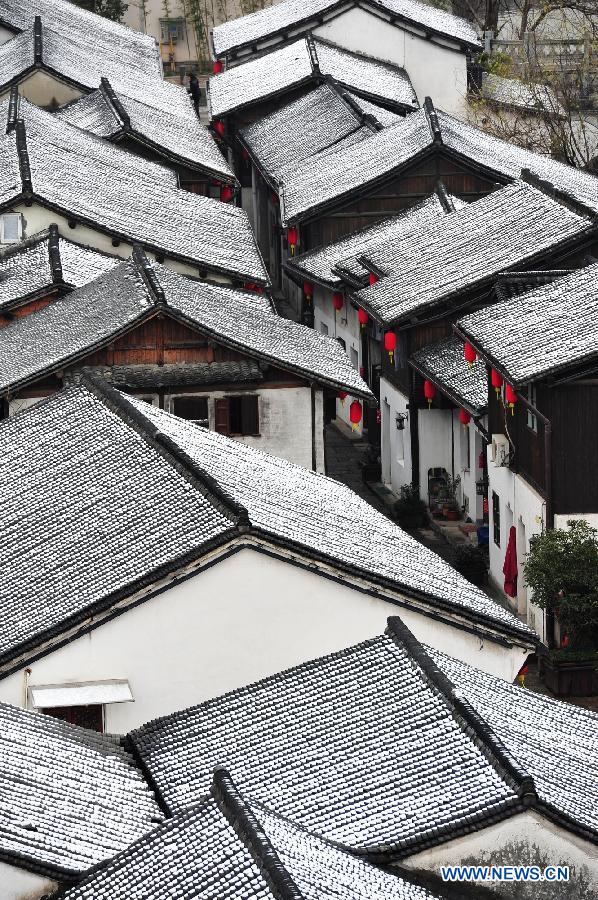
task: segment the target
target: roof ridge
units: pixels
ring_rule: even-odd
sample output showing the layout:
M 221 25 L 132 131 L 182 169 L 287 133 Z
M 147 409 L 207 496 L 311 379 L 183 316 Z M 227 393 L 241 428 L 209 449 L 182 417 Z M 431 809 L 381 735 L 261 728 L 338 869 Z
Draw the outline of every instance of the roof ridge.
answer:
M 546 179 L 543 179 L 529 168 L 522 168 L 520 176 L 521 181 L 537 189 L 551 199 L 583 218 L 589 219 L 591 223 L 598 224 L 598 215 L 595 210 L 575 198 L 571 194 L 560 188 L 556 188 L 553 183 Z
M 133 244 L 132 260 L 144 283 L 152 298 L 154 305 L 158 307 L 163 308 L 168 305 L 164 291 L 160 284 L 147 256 L 140 244 Z
M 304 896 L 285 867 L 257 817 L 242 796 L 228 771 L 223 766 L 217 766 L 213 771 L 212 793 L 220 811 L 232 826 L 237 835 L 249 851 L 276 900 L 304 900 Z
M 171 464 L 182 475 L 220 512 L 232 521 L 239 530 L 246 531 L 251 527 L 248 510 L 234 498 L 208 473 L 204 470 L 169 436 L 165 434 L 128 401 L 127 397 L 113 387 L 104 379 L 87 368 L 80 376 L 81 383 L 138 433 L 148 441 L 158 452 L 171 458 Z
M 26 130 L 25 124 L 23 119 L 17 118 L 15 124 L 17 153 L 23 193 L 26 198 L 30 198 L 33 192 L 30 164 L 27 147 Z
M 322 75 L 314 39 L 312 33 L 309 31 L 305 37 L 305 41 L 310 59 L 312 72 L 312 76 L 321 77 Z
M 41 66 L 43 62 L 43 48 L 42 25 L 41 16 L 38 15 L 34 17 L 33 35 L 34 37 L 34 64 L 37 66 Z
M 435 663 L 418 640 L 398 616 L 390 616 L 387 621 L 386 633 L 395 643 L 404 647 L 420 668 L 429 682 L 442 694 L 457 720 L 461 719 L 464 724 L 464 730 L 478 746 L 503 779 L 507 776 L 508 780 L 515 784 L 520 801 L 526 806 L 535 805 L 538 801 L 537 793 L 532 775 L 522 767 L 474 707 L 459 693 L 446 675 Z
M 376 131 L 380 131 L 385 128 L 375 115 L 363 111 L 356 100 L 351 95 L 347 88 L 337 81 L 336 77 L 326 74 L 325 79 L 328 84 L 337 94 L 342 101 L 346 104 L 362 126 L 369 127 Z
M 442 207 L 443 207 L 444 212 L 448 214 L 456 211 L 452 196 L 448 192 L 442 178 L 439 178 L 434 187 L 434 192 L 438 198 Z
M 129 129 L 131 125 L 130 117 L 111 85 L 107 77 L 102 76 L 100 82 L 100 91 L 111 106 L 117 117 L 121 122 L 125 129 Z
M 434 144 L 442 144 L 443 140 L 439 118 L 431 97 L 426 96 L 423 105 L 433 141 Z
M 6 133 L 7 134 L 14 130 L 19 116 L 20 97 L 19 94 L 18 84 L 14 84 L 10 90 L 9 101 L 7 118 Z
M 59 237 L 58 227 L 56 223 L 50 223 L 48 230 L 48 246 L 49 262 L 53 281 L 56 283 L 64 283 L 62 264 L 60 252 Z

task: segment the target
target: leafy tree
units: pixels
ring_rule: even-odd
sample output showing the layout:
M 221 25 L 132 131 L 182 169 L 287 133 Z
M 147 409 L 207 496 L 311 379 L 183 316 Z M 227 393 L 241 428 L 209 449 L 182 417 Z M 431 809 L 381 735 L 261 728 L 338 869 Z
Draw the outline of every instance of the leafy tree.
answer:
M 109 19 L 115 21 L 120 22 L 128 7 L 128 3 L 117 0 L 78 0 L 74 0 L 76 5 Z
M 526 584 L 533 589 L 533 602 L 542 609 L 553 611 L 569 638 L 569 648 L 571 652 L 598 650 L 598 530 L 589 526 L 588 522 L 569 520 L 567 529 L 552 529 L 530 539 L 530 550 L 524 568 Z

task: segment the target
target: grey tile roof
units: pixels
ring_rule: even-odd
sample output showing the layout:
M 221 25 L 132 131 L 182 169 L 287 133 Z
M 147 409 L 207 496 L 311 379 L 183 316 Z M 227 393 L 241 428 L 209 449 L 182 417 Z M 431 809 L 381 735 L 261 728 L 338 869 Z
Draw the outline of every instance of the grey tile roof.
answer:
M 204 703 L 148 723 L 128 735 L 161 796 L 172 811 L 179 811 L 203 797 L 210 786 L 210 774 L 215 765 L 225 766 L 246 796 L 323 838 L 379 861 L 388 861 L 457 836 L 462 829 L 474 830 L 513 813 L 519 808 L 518 789 L 493 756 L 476 741 L 456 712 L 454 702 L 432 683 L 410 650 L 388 636 L 380 636 L 336 653 L 306 663 Z
M 523 109 L 530 111 L 542 111 L 563 114 L 564 110 L 552 88 L 546 85 L 536 84 L 528 84 L 516 78 L 507 78 L 496 74 L 484 72 L 483 76 L 481 97 L 498 105 Z
M 307 27 L 310 21 L 336 9 L 340 5 L 337 0 L 285 0 L 279 3 L 215 27 L 213 31 L 213 44 L 217 56 L 225 55 L 235 49 L 257 43 L 287 29 L 299 28 L 302 24 Z M 387 12 L 414 24 L 423 26 L 427 30 L 448 36 L 464 43 L 477 46 L 479 41 L 473 27 L 465 20 L 434 7 L 412 0 L 381 0 L 371 4 L 374 8 L 380 7 Z
M 26 711 L 3 703 L 0 707 L 0 858 L 42 872 L 63 874 L 65 879 L 83 873 L 92 866 L 110 858 L 151 830 L 163 817 L 145 782 L 128 754 L 109 737 L 84 730 L 43 714 Z
M 411 359 L 415 366 L 424 376 L 430 379 L 455 402 L 474 414 L 478 415 L 485 411 L 488 401 L 488 381 L 486 367 L 478 361 L 470 368 L 463 357 L 463 343 L 460 339 L 451 337 L 438 343 L 426 346 L 414 353 Z
M 195 281 L 156 264 L 153 271 L 165 296 L 163 308 L 221 343 L 317 381 L 371 399 L 371 393 L 337 341 L 305 326 L 279 316 L 256 294 Z M 44 373 L 63 366 L 109 342 L 117 335 L 155 312 L 158 300 L 147 287 L 142 264 L 130 259 L 98 279 L 28 316 L 16 318 L 0 331 L 0 390 L 4 391 L 34 380 Z
M 227 361 L 207 363 L 167 364 L 162 366 L 142 365 L 120 365 L 104 369 L 101 374 L 116 387 L 145 388 L 177 387 L 208 384 L 251 383 L 263 381 L 264 375 L 258 364 L 252 361 Z
M 162 153 L 165 157 L 189 168 L 216 175 L 227 181 L 234 181 L 233 173 L 210 133 L 196 115 L 191 103 L 169 105 L 167 109 L 153 105 L 153 91 L 148 90 L 144 103 L 132 98 L 103 84 L 101 88 L 60 110 L 57 115 L 66 122 L 105 138 L 119 139 L 127 134 Z M 116 97 L 121 109 L 115 108 L 111 99 L 112 92 Z M 123 120 L 122 111 L 128 119 Z
M 136 32 L 118 23 L 61 0 L 25 0 L 16 4 L 10 0 L 0 0 L 0 21 L 14 31 L 23 32 L 33 25 L 35 16 L 41 16 L 44 24 L 70 42 L 75 52 L 88 58 L 91 65 L 95 64 L 104 70 L 102 74 L 108 75 L 116 66 L 124 77 L 132 83 L 142 77 L 150 77 L 157 80 L 162 79 L 162 71 L 158 48 L 155 40 L 150 36 Z
M 438 196 L 435 192 L 423 201 L 399 214 L 330 244 L 319 247 L 298 256 L 288 262 L 287 268 L 335 288 L 343 283 L 339 270 L 357 280 L 367 279 L 367 271 L 358 259 L 363 255 L 369 255 L 385 247 L 396 246 L 397 242 L 408 240 L 411 231 L 417 233 L 422 227 L 435 222 L 446 214 Z M 452 199 L 460 206 L 460 200 Z
M 512 297 L 463 318 L 458 326 L 506 373 L 514 385 L 521 385 L 547 375 L 595 361 L 598 367 L 598 263 L 559 278 L 553 282 L 516 297 Z
M 343 85 L 372 99 L 377 98 L 402 108 L 412 109 L 417 106 L 417 99 L 407 73 L 397 66 L 345 50 L 326 41 L 309 37 L 300 39 L 212 77 L 209 83 L 209 104 L 212 117 L 217 118 L 242 108 L 262 102 L 269 97 L 313 81 L 322 76 L 330 76 Z
M 230 532 L 232 521 L 213 498 L 173 466 L 170 459 L 110 407 L 85 388 L 72 387 L 0 423 L 0 513 L 4 549 L 0 563 L 1 657 L 8 658 L 26 644 L 30 645 L 112 596 L 133 590 L 132 585 L 156 578 L 161 571 L 173 571 L 185 558 L 196 558 L 209 543 Z
M 147 161 L 66 123 L 22 100 L 19 109 L 24 122 L 33 193 L 43 204 L 110 234 L 119 236 L 202 268 L 257 282 L 268 282 L 268 277 L 246 213 L 240 208 L 178 189 L 174 185 L 176 173 Z M 9 165 L 0 168 L 0 204 L 16 200 L 22 192 L 21 180 L 15 181 L 14 173 L 19 171 L 15 129 L 0 140 L 0 159 L 6 153 Z M 88 177 L 91 169 L 95 178 Z
M 512 631 L 524 639 L 533 640 L 532 632 L 514 616 L 489 599 L 487 595 L 467 581 L 437 555 L 431 552 L 342 484 L 281 459 L 257 451 L 237 442 L 231 442 L 216 433 L 199 428 L 128 397 L 129 402 L 164 432 L 248 510 L 253 526 L 277 540 L 290 541 L 311 552 L 320 553 L 337 563 L 354 568 L 369 578 L 382 579 L 401 590 L 427 598 L 432 607 L 448 608 L 502 630 Z
M 410 163 L 417 155 L 432 151 L 434 141 L 426 110 L 422 109 L 391 126 L 373 134 L 368 140 L 330 156 L 326 161 L 318 158 L 310 159 L 285 175 L 281 197 L 281 211 L 284 225 L 314 214 L 320 208 L 339 202 L 359 189 L 386 177 Z M 566 193 L 593 211 L 598 212 L 598 178 L 552 159 L 504 142 L 437 109 L 437 115 L 443 152 L 506 179 L 519 179 L 523 168 L 529 169 L 538 177 L 551 182 L 559 190 Z
M 243 800 L 234 805 L 210 797 L 188 810 L 177 815 L 78 885 L 66 892 L 64 900 L 130 900 L 131 896 L 151 894 L 152 900 L 170 900 L 175 895 L 180 900 L 211 900 L 215 897 L 239 900 L 269 900 L 280 895 L 264 875 L 271 863 L 279 864 L 278 881 L 293 884 L 302 900 L 338 900 L 339 892 L 349 900 L 434 900 L 426 889 L 410 884 L 397 875 L 382 871 L 350 855 L 264 809 Z M 240 808 L 244 821 L 231 823 L 230 816 Z
M 98 277 L 120 263 L 120 259 L 73 242 L 59 236 L 55 226 L 16 245 L 11 246 L 0 252 L 0 310 L 17 305 L 19 301 L 29 297 L 38 296 L 57 287 L 67 285 L 78 287 Z M 51 241 L 57 248 L 59 268 L 51 263 L 50 248 Z
M 403 116 L 395 112 L 389 110 L 377 104 L 358 96 L 359 95 L 349 92 L 349 95 L 356 106 L 360 108 L 363 114 L 372 116 L 381 124 L 386 127 L 397 123 L 402 120 Z
M 590 221 L 569 210 L 540 191 L 522 182 L 516 182 L 465 206 L 412 236 L 409 243 L 371 253 L 371 262 L 386 274 L 376 283 L 359 291 L 355 296 L 376 318 L 385 323 L 412 321 L 415 315 L 428 315 L 434 307 L 449 299 L 479 288 L 500 271 L 542 258 L 542 254 L 589 234 L 592 227 Z
M 350 135 L 355 135 L 359 139 L 372 133 L 372 129 L 363 129 L 363 120 L 354 107 L 344 100 L 341 92 L 329 84 L 324 84 L 259 120 L 240 130 L 240 136 L 262 172 L 275 181 L 279 181 L 286 169 L 292 168 L 322 150 L 333 145 Z
M 475 669 L 428 647 L 427 652 L 506 746 L 533 778 L 541 804 L 590 832 L 595 842 L 598 835 L 598 752 L 598 714 L 519 687 Z

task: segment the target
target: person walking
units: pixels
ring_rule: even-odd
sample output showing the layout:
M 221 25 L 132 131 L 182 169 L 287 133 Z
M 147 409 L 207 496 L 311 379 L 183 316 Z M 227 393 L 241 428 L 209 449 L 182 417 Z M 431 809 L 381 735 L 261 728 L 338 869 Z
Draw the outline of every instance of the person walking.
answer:
M 188 92 L 191 96 L 196 113 L 199 117 L 199 107 L 201 99 L 201 90 L 199 82 L 194 72 L 190 76 Z

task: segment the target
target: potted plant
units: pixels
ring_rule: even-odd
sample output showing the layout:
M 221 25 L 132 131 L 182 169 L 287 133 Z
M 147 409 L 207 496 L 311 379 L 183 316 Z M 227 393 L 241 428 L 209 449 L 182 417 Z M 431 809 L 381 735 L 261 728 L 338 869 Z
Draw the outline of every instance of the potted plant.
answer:
M 543 609 L 552 613 L 560 634 L 560 646 L 550 649 L 538 659 L 540 675 L 550 690 L 560 696 L 586 696 L 598 693 L 598 531 L 583 521 L 569 520 L 567 529 L 552 529 L 530 539 L 530 550 L 524 568 L 526 583 L 533 591 L 533 603 Z
M 401 486 L 400 499 L 395 502 L 394 509 L 395 516 L 400 526 L 406 529 L 411 529 L 425 526 L 427 522 L 426 504 L 420 498 L 418 485 L 412 484 Z
M 472 583 L 478 586 L 484 585 L 487 581 L 488 571 L 488 560 L 487 555 L 480 547 L 468 542 L 454 546 L 452 564 L 454 568 L 468 580 Z
M 447 475 L 445 490 L 445 498 L 443 504 L 443 514 L 446 519 L 454 521 L 458 520 L 460 516 L 459 509 L 456 497 L 458 487 L 461 481 L 460 476 L 452 477 Z

